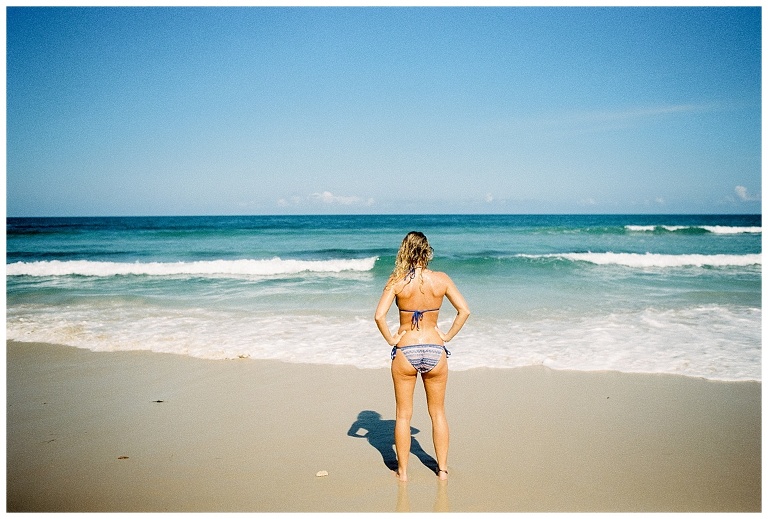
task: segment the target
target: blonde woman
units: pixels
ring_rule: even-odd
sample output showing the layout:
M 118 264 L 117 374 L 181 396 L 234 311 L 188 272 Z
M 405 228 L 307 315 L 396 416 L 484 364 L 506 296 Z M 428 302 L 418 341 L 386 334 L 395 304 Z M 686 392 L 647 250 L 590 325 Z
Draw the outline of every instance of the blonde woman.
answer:
M 394 269 L 384 289 L 375 314 L 375 322 L 384 338 L 393 348 L 391 369 L 396 403 L 395 446 L 398 462 L 397 477 L 402 481 L 407 481 L 407 469 L 411 438 L 410 422 L 413 411 L 413 394 L 417 376 L 421 374 L 426 394 L 428 410 L 432 424 L 432 434 L 437 461 L 436 475 L 443 480 L 448 478 L 447 461 L 449 441 L 449 431 L 444 408 L 445 392 L 448 374 L 447 359 L 449 353 L 444 344 L 449 341 L 460 331 L 470 314 L 466 301 L 448 275 L 428 269 L 428 265 L 433 256 L 433 250 L 422 232 L 410 232 L 405 237 L 398 252 Z M 454 307 L 457 314 L 449 330 L 444 334 L 437 326 L 439 310 L 445 296 Z M 392 334 L 386 321 L 387 314 L 394 301 L 399 309 L 399 327 L 396 333 Z

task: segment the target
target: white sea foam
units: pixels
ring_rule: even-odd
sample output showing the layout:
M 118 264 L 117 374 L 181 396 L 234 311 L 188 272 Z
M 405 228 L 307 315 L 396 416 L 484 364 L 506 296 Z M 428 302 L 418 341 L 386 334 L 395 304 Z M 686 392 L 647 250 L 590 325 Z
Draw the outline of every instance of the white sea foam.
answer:
M 719 226 L 702 226 L 702 228 L 712 233 L 719 234 L 732 234 L 755 233 L 762 233 L 762 227 L 741 227 Z
M 590 371 L 612 371 L 675 374 L 719 380 L 761 380 L 761 309 L 706 305 L 672 309 L 647 308 L 639 311 L 624 310 L 602 315 L 548 317 L 529 321 L 500 323 L 495 328 L 478 326 L 466 330 L 452 360 L 452 369 L 468 369 L 484 363 L 496 363 L 498 367 L 542 365 L 555 369 Z
M 630 253 L 615 253 L 611 252 L 599 253 L 586 252 L 588 253 L 567 253 L 536 255 L 519 255 L 519 257 L 534 258 L 556 258 L 574 261 L 581 261 L 599 265 L 618 265 L 638 268 L 696 267 L 720 267 L 761 265 L 761 254 L 732 255 L 724 254 L 711 255 L 693 254 L 673 255 L 648 253 L 644 254 Z
M 296 274 L 305 272 L 316 273 L 338 273 L 346 271 L 354 271 L 359 272 L 372 270 L 378 257 L 358 259 L 337 259 L 316 261 L 281 259 L 277 257 L 270 259 L 213 260 L 215 261 L 126 263 L 87 261 L 57 261 L 19 262 L 6 265 L 6 273 L 9 277 L 22 275 L 40 277 L 77 275 L 81 276 L 106 277 L 124 275 L 213 277 L 242 276 L 275 276 Z
M 653 232 L 656 228 L 656 226 L 652 225 L 643 226 L 637 225 L 628 225 L 624 227 L 626 229 L 633 232 Z
M 653 232 L 658 229 L 662 229 L 671 232 L 693 229 L 702 229 L 714 234 L 761 234 L 762 228 L 758 226 L 745 227 L 731 226 L 680 226 L 658 225 L 626 225 L 625 229 L 632 232 Z
M 761 380 L 761 309 L 753 308 L 705 305 L 670 309 L 617 310 L 613 312 L 578 315 L 548 315 L 523 319 L 493 319 L 477 315 L 448 346 L 452 352 L 451 369 L 462 370 L 485 367 L 508 368 L 543 365 L 554 369 L 678 374 L 720 380 Z M 40 308 L 34 305 L 20 305 L 10 309 L 6 322 L 7 339 L 20 341 L 57 343 L 98 351 L 148 350 L 211 359 L 274 359 L 289 362 L 346 365 L 362 368 L 388 368 L 389 348 L 378 332 L 368 311 L 343 315 L 297 312 L 259 312 L 141 306 L 137 305 L 83 305 Z M 443 330 L 451 326 L 452 315 L 446 311 L 439 324 Z

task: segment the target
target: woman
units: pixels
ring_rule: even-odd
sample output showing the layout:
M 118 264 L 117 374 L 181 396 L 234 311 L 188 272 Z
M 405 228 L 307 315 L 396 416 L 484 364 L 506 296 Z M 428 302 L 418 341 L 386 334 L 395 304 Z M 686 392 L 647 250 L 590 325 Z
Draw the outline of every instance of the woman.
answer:
M 413 395 L 417 374 L 421 373 L 426 394 L 428 410 L 432 423 L 432 434 L 437 460 L 437 476 L 441 479 L 447 479 L 447 458 L 449 442 L 449 433 L 444 406 L 444 399 L 448 373 L 447 360 L 448 352 L 444 345 L 458 333 L 470 315 L 469 309 L 463 297 L 450 278 L 444 273 L 428 270 L 428 264 L 433 256 L 433 250 L 422 232 L 410 232 L 405 237 L 398 252 L 394 269 L 384 289 L 375 314 L 375 320 L 379 330 L 387 342 L 393 347 L 391 368 L 396 402 L 395 447 L 398 462 L 397 477 L 402 481 L 407 481 L 407 466 L 410 449 L 411 433 L 410 421 L 413 413 Z M 437 328 L 438 316 L 443 297 L 447 297 L 458 312 L 450 329 L 445 334 Z M 390 331 L 385 318 L 394 300 L 397 304 L 400 322 L 398 331 L 393 335 Z

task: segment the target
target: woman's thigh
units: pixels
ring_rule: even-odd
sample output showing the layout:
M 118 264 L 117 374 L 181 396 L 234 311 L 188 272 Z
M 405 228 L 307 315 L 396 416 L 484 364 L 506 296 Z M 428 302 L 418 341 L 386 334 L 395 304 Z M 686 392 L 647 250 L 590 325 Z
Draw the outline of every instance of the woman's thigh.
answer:
M 431 409 L 433 406 L 441 408 L 444 406 L 444 402 L 448 376 L 448 365 L 445 351 L 439 362 L 433 369 L 426 373 L 422 374 L 428 405 Z
M 396 403 L 398 409 L 403 411 L 412 410 L 413 404 L 413 396 L 415 384 L 417 377 L 417 371 L 408 361 L 403 353 L 398 350 L 395 357 L 392 361 L 391 370 L 394 387 Z

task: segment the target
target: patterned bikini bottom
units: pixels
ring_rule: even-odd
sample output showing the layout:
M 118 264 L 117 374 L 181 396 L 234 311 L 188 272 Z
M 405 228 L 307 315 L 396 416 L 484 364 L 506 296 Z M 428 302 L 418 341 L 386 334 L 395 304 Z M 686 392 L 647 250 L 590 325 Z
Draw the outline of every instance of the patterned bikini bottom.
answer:
M 398 349 L 402 351 L 406 358 L 415 369 L 420 373 L 426 373 L 432 370 L 438 363 L 444 350 L 447 356 L 450 356 L 451 354 L 444 345 L 430 344 L 417 344 L 413 345 L 399 347 L 395 346 L 391 352 L 391 359 L 394 360 Z

